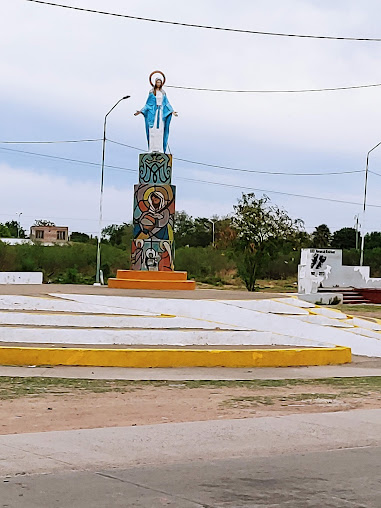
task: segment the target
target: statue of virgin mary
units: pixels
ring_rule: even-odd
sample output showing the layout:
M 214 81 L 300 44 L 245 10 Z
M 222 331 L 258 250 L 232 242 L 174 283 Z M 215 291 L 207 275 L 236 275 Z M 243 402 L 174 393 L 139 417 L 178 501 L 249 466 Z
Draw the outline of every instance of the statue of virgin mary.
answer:
M 150 82 L 153 87 L 150 91 L 145 105 L 140 111 L 136 111 L 135 116 L 142 114 L 145 118 L 145 124 L 149 152 L 156 152 L 165 153 L 168 145 L 169 129 L 170 123 L 172 118 L 172 114 L 177 115 L 170 104 L 167 98 L 166 93 L 163 88 L 165 81 L 165 75 L 158 70 L 150 74 Z M 163 76 L 163 80 L 160 78 L 156 78 L 154 85 L 151 80 L 153 74 L 159 73 Z

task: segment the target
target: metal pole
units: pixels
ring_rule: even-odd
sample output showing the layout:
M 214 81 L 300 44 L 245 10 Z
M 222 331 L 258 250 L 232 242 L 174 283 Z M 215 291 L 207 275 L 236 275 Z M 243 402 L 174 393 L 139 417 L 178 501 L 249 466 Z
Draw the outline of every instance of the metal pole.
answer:
M 116 104 L 111 108 L 105 116 L 104 121 L 103 137 L 102 154 L 101 178 L 100 191 L 99 214 L 99 223 L 97 243 L 97 252 L 96 275 L 96 280 L 95 285 L 100 285 L 100 276 L 101 254 L 101 238 L 102 230 L 103 208 L 103 201 L 104 179 L 104 168 L 105 158 L 106 136 L 106 125 L 108 116 L 113 110 L 121 101 L 129 98 L 131 96 L 125 96 L 118 100 Z
M 211 220 L 212 219 L 207 219 L 211 224 L 212 222 L 212 246 L 215 247 L 215 221 Z
M 366 161 L 365 179 L 364 188 L 364 196 L 363 207 L 362 220 L 361 229 L 362 235 L 361 242 L 360 265 L 361 266 L 363 266 L 364 251 L 365 235 L 366 232 L 365 227 L 365 215 L 366 209 L 367 187 L 368 175 L 369 155 L 370 153 L 379 146 L 381 145 L 381 141 L 378 144 L 374 146 L 371 150 L 368 151 Z
M 20 220 L 22 213 L 21 211 L 19 214 L 18 212 L 18 216 L 17 231 L 17 237 L 19 240 L 20 234 Z
M 355 242 L 355 246 L 356 252 L 358 249 L 358 241 L 359 223 L 359 216 L 358 214 L 354 217 L 356 221 L 355 224 L 355 229 L 356 233 Z

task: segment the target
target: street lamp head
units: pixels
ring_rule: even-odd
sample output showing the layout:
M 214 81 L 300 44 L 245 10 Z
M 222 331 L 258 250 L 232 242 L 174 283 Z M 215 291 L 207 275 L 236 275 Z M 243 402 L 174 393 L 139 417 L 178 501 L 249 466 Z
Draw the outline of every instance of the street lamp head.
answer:
M 130 98 L 130 96 L 128 95 L 126 96 L 125 97 L 124 95 L 123 100 L 126 99 Z

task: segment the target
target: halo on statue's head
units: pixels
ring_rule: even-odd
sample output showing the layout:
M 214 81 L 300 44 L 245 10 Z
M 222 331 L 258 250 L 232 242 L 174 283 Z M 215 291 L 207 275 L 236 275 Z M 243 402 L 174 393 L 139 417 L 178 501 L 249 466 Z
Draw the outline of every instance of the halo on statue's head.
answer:
M 162 78 L 163 78 L 162 81 L 162 86 L 164 86 L 166 79 L 164 73 L 159 70 L 156 70 L 152 72 L 149 77 L 149 81 L 152 87 L 154 88 L 155 86 L 152 82 L 152 76 L 155 74 L 161 74 Z M 161 78 L 157 78 L 160 79 L 162 79 Z M 155 81 L 156 83 L 156 80 Z

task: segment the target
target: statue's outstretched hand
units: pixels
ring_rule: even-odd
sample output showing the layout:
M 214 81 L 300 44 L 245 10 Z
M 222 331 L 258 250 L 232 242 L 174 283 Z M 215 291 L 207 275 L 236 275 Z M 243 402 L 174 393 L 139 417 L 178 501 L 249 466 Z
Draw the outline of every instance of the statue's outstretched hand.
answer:
M 178 113 L 174 111 L 173 114 L 176 118 L 178 115 Z
M 134 114 L 134 116 L 136 116 L 142 113 L 140 112 L 142 111 L 136 111 Z

